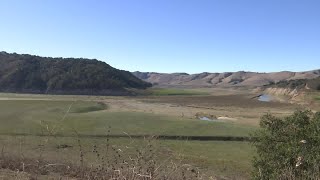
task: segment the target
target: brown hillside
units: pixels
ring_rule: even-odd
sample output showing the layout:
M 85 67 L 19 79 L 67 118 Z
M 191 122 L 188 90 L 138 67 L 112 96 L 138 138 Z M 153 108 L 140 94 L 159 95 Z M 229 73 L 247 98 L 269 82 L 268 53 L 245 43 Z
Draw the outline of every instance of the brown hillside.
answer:
M 261 86 L 269 84 L 271 82 L 278 83 L 276 82 L 297 79 L 311 79 L 316 78 L 320 76 L 320 70 L 312 70 L 314 71 L 298 72 L 292 72 L 286 71 L 270 73 L 244 72 L 246 71 L 233 72 L 217 73 L 208 73 L 206 72 L 198 74 L 175 73 L 171 74 L 162 73 L 146 72 L 133 72 L 134 75 L 139 78 L 148 82 L 161 86 L 170 86 L 201 87 L 205 87 L 218 86 L 222 87 L 235 86 Z

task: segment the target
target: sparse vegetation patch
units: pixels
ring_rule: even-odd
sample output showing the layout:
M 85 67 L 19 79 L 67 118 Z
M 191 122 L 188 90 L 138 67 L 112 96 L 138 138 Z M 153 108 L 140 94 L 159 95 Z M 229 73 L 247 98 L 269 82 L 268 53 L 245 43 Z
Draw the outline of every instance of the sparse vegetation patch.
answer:
M 73 108 L 71 109 L 71 113 L 85 113 L 97 111 L 106 110 L 108 108 L 107 104 L 106 104 L 102 102 L 98 102 L 93 105 L 87 105 L 80 107 Z

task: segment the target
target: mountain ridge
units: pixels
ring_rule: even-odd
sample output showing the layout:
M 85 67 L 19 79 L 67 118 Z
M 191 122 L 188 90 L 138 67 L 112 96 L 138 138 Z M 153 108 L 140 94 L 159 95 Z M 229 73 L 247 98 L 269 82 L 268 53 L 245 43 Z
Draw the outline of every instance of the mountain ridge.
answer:
M 160 86 L 168 86 L 201 87 L 211 87 L 216 86 L 220 87 L 241 86 L 251 86 L 255 87 L 262 86 L 272 83 L 276 83 L 282 81 L 292 80 L 299 79 L 312 79 L 320 77 L 320 69 L 315 70 L 299 72 L 284 71 L 267 73 L 265 72 L 258 72 L 242 71 L 234 72 L 212 73 L 206 72 L 194 74 L 180 73 L 168 73 L 146 72 L 142 72 L 136 71 L 131 73 L 135 75 L 135 76 L 147 82 Z

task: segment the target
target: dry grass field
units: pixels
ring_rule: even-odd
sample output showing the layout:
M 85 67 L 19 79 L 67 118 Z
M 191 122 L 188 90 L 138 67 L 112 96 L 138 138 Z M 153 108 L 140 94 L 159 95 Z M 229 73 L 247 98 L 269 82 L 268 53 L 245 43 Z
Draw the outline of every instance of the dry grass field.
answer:
M 147 164 L 155 161 L 159 169 L 156 174 L 159 179 L 169 169 L 175 169 L 181 179 L 184 173 L 196 172 L 203 179 L 213 178 L 220 179 L 248 179 L 250 175 L 252 157 L 254 150 L 248 142 L 226 141 L 199 141 L 180 139 L 171 140 L 161 139 L 156 139 L 157 136 L 207 136 L 248 137 L 258 126 L 260 116 L 269 113 L 282 116 L 288 115 L 298 108 L 303 108 L 302 106 L 280 102 L 260 102 L 253 98 L 256 94 L 251 91 L 240 89 L 197 89 L 180 92 L 179 90 L 165 90 L 165 93 L 159 93 L 159 88 L 156 94 L 151 94 L 147 96 L 125 97 L 45 95 L 13 94 L 0 94 L 0 147 L 2 151 L 0 163 L 5 170 L 0 171 L 0 176 L 30 177 L 47 178 L 52 177 L 56 178 L 79 177 L 75 175 L 79 169 L 73 168 L 82 166 L 86 167 L 88 176 L 101 171 L 93 168 L 101 168 L 114 163 L 106 163 L 101 160 L 102 154 L 107 154 L 105 158 L 110 158 L 117 162 L 117 168 L 122 167 L 120 162 L 126 162 L 134 157 L 149 158 L 149 160 L 143 159 L 144 163 L 136 161 L 134 166 L 146 169 Z M 39 174 L 39 169 L 31 168 L 35 162 L 41 162 L 46 171 Z M 219 121 L 207 121 L 199 120 L 198 114 L 210 117 L 215 117 Z M 23 173 L 15 173 L 17 168 L 21 171 L 22 164 L 30 163 Z M 70 170 L 61 167 L 57 164 L 62 164 L 68 166 Z M 145 136 L 145 139 L 135 139 L 137 135 Z M 50 164 L 57 167 L 46 167 Z M 168 92 L 175 92 L 169 96 Z M 152 150 L 147 154 L 146 150 Z M 128 176 L 133 174 L 126 172 Z M 107 147 L 113 149 L 109 151 Z

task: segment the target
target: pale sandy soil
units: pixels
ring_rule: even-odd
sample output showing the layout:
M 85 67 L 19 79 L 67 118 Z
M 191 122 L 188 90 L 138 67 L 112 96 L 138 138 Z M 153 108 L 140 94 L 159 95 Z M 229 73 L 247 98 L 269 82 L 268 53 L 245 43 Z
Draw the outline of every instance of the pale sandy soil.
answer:
M 168 103 L 150 103 L 142 101 L 138 99 L 110 99 L 102 101 L 111 107 L 106 111 L 122 112 L 120 111 L 127 112 L 125 111 L 141 112 L 158 114 L 165 115 L 174 116 L 180 118 L 196 118 L 196 113 L 202 113 L 216 116 L 219 120 L 229 121 L 246 124 L 254 125 L 258 125 L 261 116 L 270 112 L 271 113 L 278 116 L 283 116 L 291 114 L 295 109 L 292 107 L 287 108 L 285 107 L 280 108 L 278 107 L 269 107 L 245 108 L 233 106 L 225 107 L 213 106 L 209 107 L 193 106 L 186 106 L 176 105 Z

